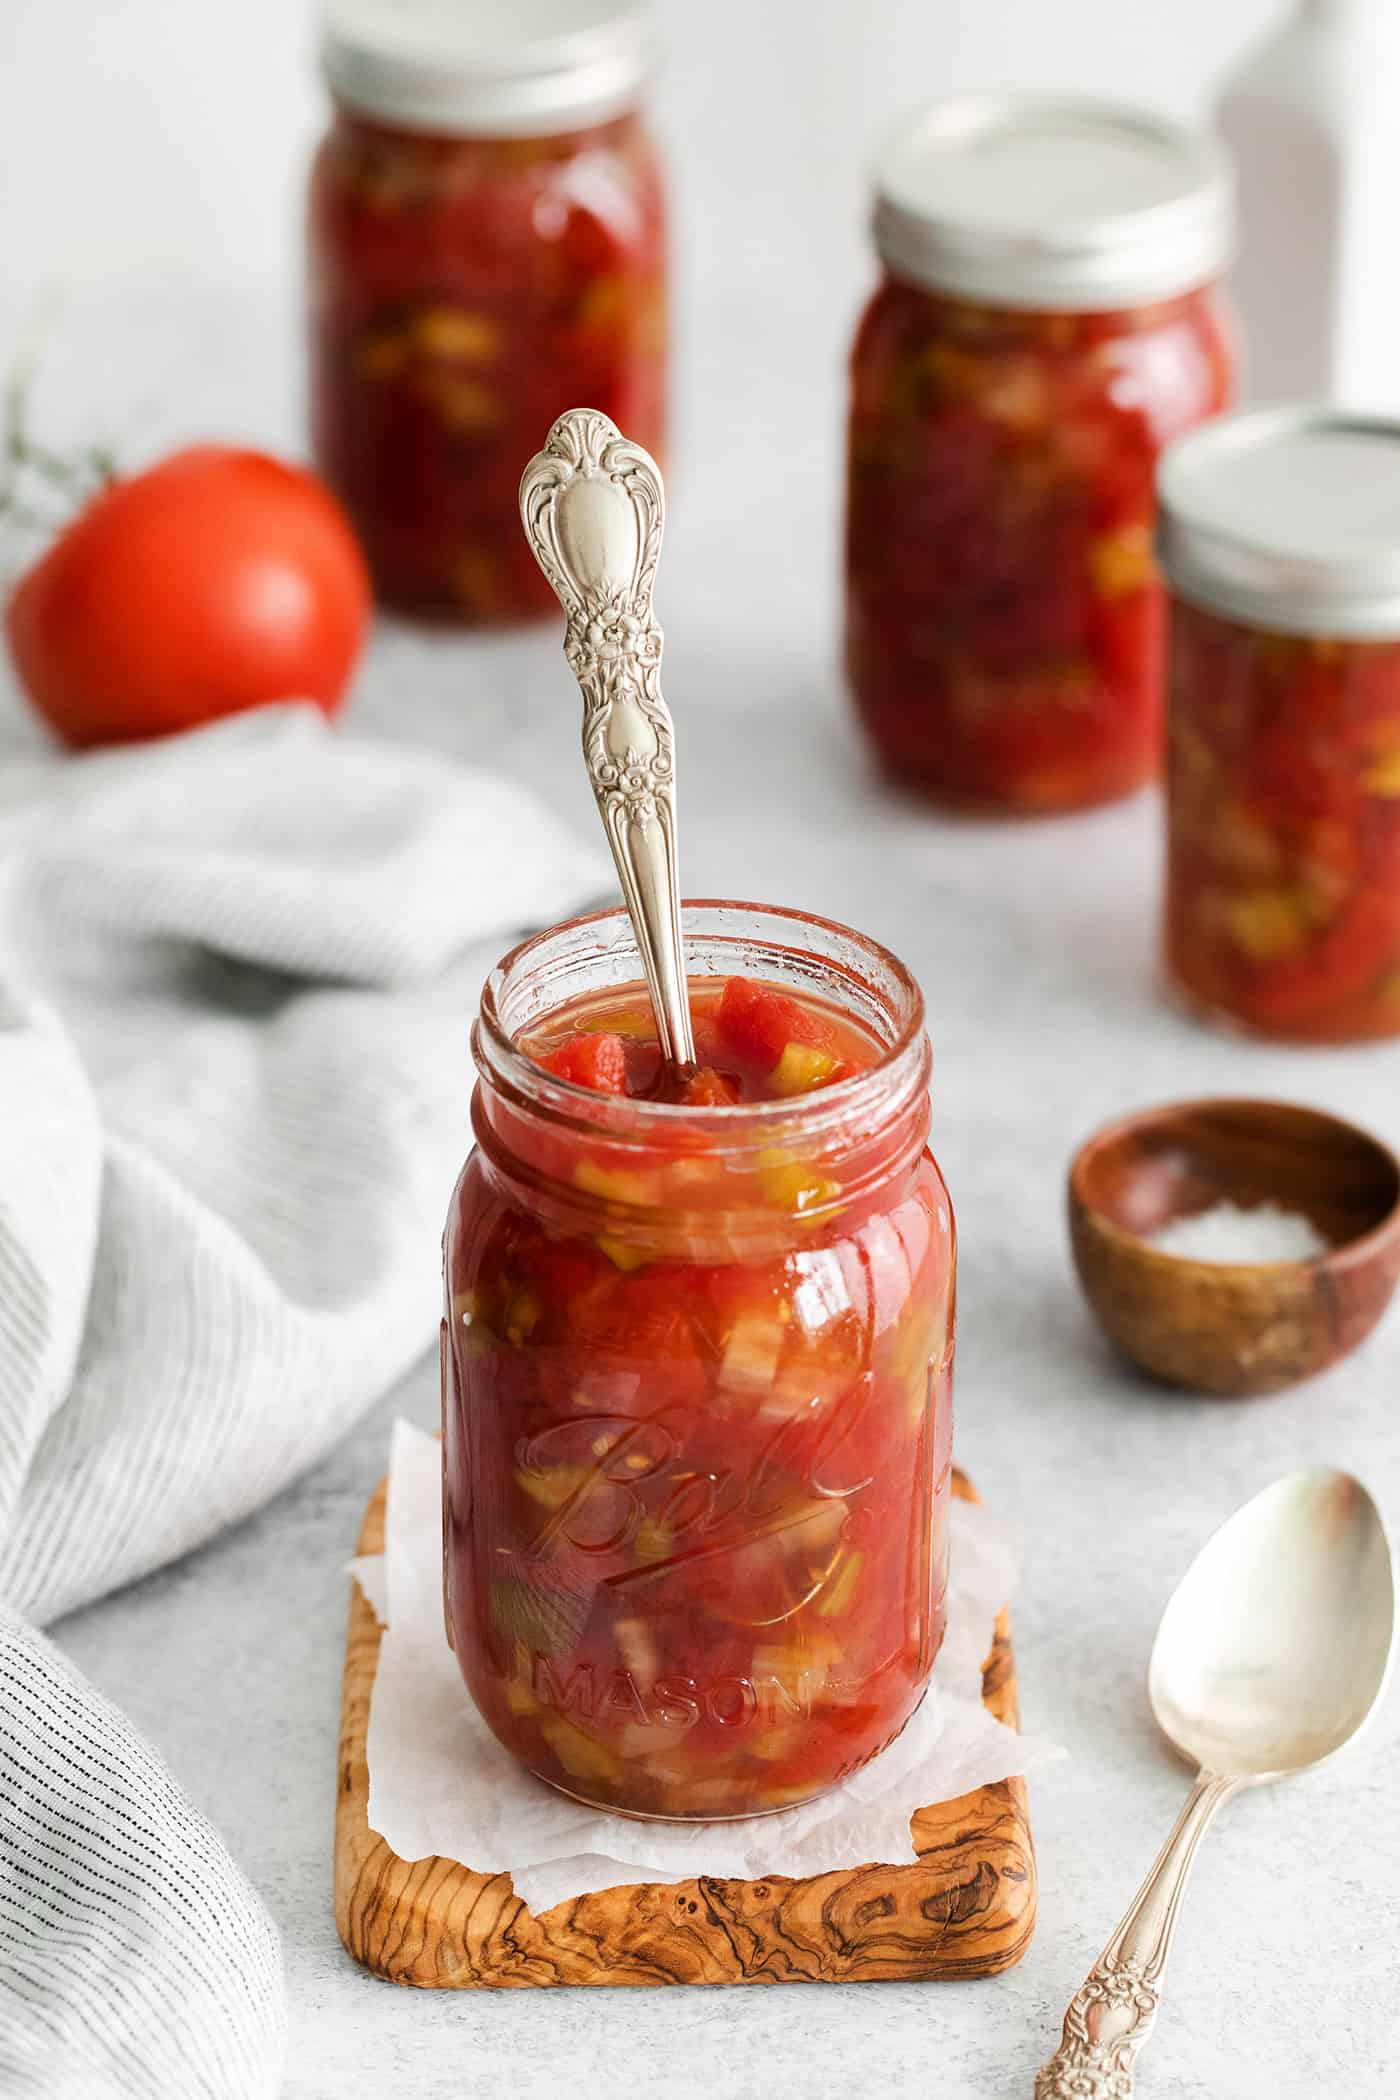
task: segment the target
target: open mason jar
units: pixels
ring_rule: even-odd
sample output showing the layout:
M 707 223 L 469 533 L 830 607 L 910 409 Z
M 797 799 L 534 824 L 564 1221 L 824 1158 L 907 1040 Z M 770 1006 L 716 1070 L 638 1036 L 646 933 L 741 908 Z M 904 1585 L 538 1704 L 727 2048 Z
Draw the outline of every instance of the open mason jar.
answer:
M 355 521 L 382 600 L 404 611 L 488 625 L 557 612 L 556 602 L 518 528 L 519 471 L 558 415 L 581 402 L 603 411 L 655 455 L 662 451 L 665 384 L 665 249 L 662 174 L 641 106 L 654 55 L 650 7 L 632 0 L 329 0 L 322 56 L 335 114 L 311 173 L 308 228 L 310 388 L 313 454 Z
M 882 763 L 897 780 L 938 800 L 991 810 L 1046 812 L 1126 795 L 1160 769 L 1163 597 L 1153 552 L 1155 466 L 1162 445 L 1230 404 L 1234 385 L 1232 332 L 1215 286 L 1231 244 L 1231 186 L 1227 167 L 1210 142 L 1160 118 L 1103 105 L 1032 98 L 998 98 L 938 105 L 893 139 L 877 167 L 874 236 L 885 273 L 860 323 L 852 354 L 846 542 L 846 665 L 857 711 Z
M 1223 420 L 1174 447 L 1161 465 L 1162 557 L 1171 588 L 1166 964 L 1173 987 L 1198 1010 L 1273 1037 L 1336 1042 L 1400 1034 L 1400 424 L 1318 407 L 1267 409 Z
M 919 989 L 891 954 L 840 925 L 761 906 L 702 902 L 683 911 L 693 1001 L 737 972 L 845 1017 L 871 1041 L 871 1066 L 803 1096 L 700 1109 L 589 1091 L 557 1077 L 519 1049 L 552 1015 L 595 1009 L 601 995 L 643 1003 L 635 944 L 620 910 L 576 921 L 529 939 L 492 973 L 476 1029 L 476 1142 L 451 1200 L 444 1242 L 446 1301 L 443 1335 L 445 1605 L 450 1636 L 470 1692 L 498 1738 L 538 1777 L 595 1806 L 660 1819 L 735 1817 L 784 1808 L 826 1791 L 886 1747 L 918 1706 L 944 1631 L 954 1323 L 954 1227 L 947 1190 L 927 1146 L 929 1052 Z

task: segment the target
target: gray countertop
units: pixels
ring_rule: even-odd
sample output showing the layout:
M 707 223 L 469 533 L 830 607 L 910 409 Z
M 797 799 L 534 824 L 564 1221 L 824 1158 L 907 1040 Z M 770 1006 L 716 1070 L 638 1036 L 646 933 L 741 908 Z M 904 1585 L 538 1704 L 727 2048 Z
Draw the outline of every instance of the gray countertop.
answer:
M 833 357 L 740 383 L 754 318 L 736 312 L 731 332 L 709 315 L 702 364 L 691 364 L 657 607 L 668 631 L 667 689 L 680 729 L 683 868 L 687 890 L 793 903 L 855 922 L 899 950 L 923 980 L 934 1047 L 934 1138 L 962 1228 L 956 1446 L 991 1506 L 1017 1528 L 1026 1557 L 1014 1628 L 1027 1721 L 1071 1752 L 1031 1786 L 1041 1883 L 1039 1931 L 1024 1964 L 1001 1980 L 959 1985 L 429 1995 L 396 1990 L 353 1969 L 337 1943 L 331 1909 L 331 1836 L 347 1560 L 397 1412 L 428 1426 L 437 1416 L 436 1370 L 428 1361 L 354 1429 L 334 1455 L 250 1522 L 189 1559 L 59 1626 L 57 1639 L 158 1745 L 265 1895 L 285 1936 L 292 2025 L 287 2100 L 561 2093 L 586 2076 L 600 2089 L 729 2100 L 823 2091 L 1022 2097 L 1079 1980 L 1166 1832 L 1186 1777 L 1156 1740 L 1144 1700 L 1145 1663 L 1161 1604 L 1198 1544 L 1236 1504 L 1285 1469 L 1315 1460 L 1354 1468 L 1400 1519 L 1400 1313 L 1356 1359 L 1280 1399 L 1213 1405 L 1148 1388 L 1108 1353 L 1076 1292 L 1062 1218 L 1064 1168 L 1075 1142 L 1111 1113 L 1171 1096 L 1236 1091 L 1297 1098 L 1342 1111 L 1400 1142 L 1400 1048 L 1290 1053 L 1206 1033 L 1165 1004 L 1154 977 L 1159 808 L 1154 795 L 1081 819 L 1002 825 L 938 819 L 878 786 L 847 722 L 833 661 L 840 379 Z M 1142 2086 L 1160 2100 L 1309 2100 L 1333 2092 L 1369 2100 L 1400 2090 L 1400 1820 L 1394 1809 L 1400 1706 L 1393 1698 L 1366 1742 L 1332 1770 L 1235 1804 L 1202 1854 Z M 553 634 L 477 642 L 383 628 L 348 719 L 361 732 L 426 740 L 532 778 L 579 827 L 594 823 L 576 748 L 576 706 Z M 246 315 L 225 333 L 206 328 L 204 363 L 156 420 L 168 429 L 251 426 L 239 403 L 271 367 L 265 337 Z M 281 435 L 291 417 L 266 413 L 265 435 Z

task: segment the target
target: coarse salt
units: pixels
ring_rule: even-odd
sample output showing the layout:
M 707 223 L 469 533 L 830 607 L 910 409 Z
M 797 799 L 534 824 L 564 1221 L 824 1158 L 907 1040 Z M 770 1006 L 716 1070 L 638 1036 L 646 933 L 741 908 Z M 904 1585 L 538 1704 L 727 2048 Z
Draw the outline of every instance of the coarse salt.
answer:
M 1306 1215 L 1267 1202 L 1250 1208 L 1223 1200 L 1196 1214 L 1176 1218 L 1150 1237 L 1152 1247 L 1173 1256 L 1205 1262 L 1247 1264 L 1285 1263 L 1311 1260 L 1328 1251 L 1330 1245 Z

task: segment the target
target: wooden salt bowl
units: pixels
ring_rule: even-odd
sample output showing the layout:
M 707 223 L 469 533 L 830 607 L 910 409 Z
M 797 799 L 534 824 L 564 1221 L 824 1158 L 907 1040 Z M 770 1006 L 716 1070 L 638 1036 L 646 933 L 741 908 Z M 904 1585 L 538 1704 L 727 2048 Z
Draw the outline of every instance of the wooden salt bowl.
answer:
M 1400 1163 L 1388 1148 L 1354 1125 L 1312 1109 L 1263 1100 L 1206 1100 L 1146 1110 L 1100 1129 L 1075 1155 L 1068 1178 L 1069 1220 L 1076 1268 L 1088 1299 L 1106 1333 L 1141 1368 L 1160 1381 L 1216 1397 L 1269 1393 L 1330 1367 L 1369 1335 L 1400 1278 Z M 1224 1199 L 1245 1207 L 1270 1202 L 1307 1216 L 1332 1246 L 1318 1259 L 1260 1264 L 1204 1262 L 1165 1253 L 1147 1242 L 1170 1221 L 1201 1212 Z

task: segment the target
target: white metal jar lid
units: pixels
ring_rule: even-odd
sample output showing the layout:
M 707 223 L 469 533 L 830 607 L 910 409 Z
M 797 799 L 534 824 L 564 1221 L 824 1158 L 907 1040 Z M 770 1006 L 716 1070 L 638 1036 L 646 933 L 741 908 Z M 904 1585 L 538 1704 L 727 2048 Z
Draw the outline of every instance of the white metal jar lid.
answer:
M 1267 631 L 1345 639 L 1400 639 L 1400 423 L 1314 406 L 1287 406 L 1238 414 L 1212 421 L 1169 447 L 1158 466 L 1159 552 L 1170 584 L 1179 595 L 1206 609 Z
M 411 130 L 470 136 L 539 136 L 611 118 L 634 105 L 655 60 L 654 17 L 648 0 L 324 0 L 321 47 L 324 74 L 336 100 L 359 113 Z
M 1011 96 L 957 100 L 936 105 L 902 127 L 888 142 L 875 167 L 874 236 L 879 253 L 892 273 L 926 287 L 1001 306 L 1042 311 L 1114 311 L 1183 294 L 1218 277 L 1230 258 L 1233 234 L 1233 182 L 1229 162 L 1216 142 L 1160 116 L 1114 105 L 1060 98 Z

